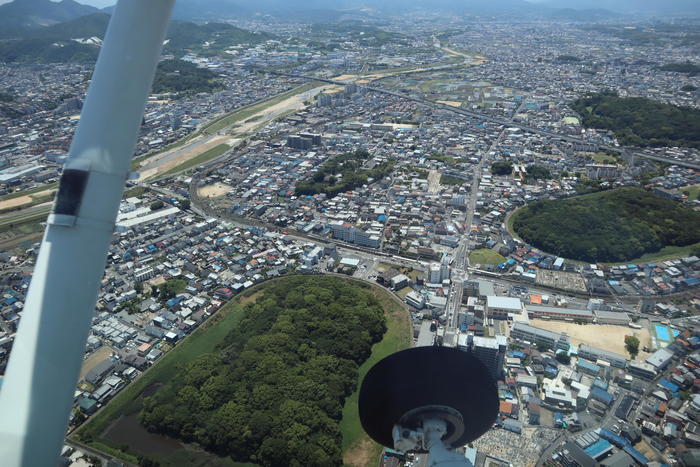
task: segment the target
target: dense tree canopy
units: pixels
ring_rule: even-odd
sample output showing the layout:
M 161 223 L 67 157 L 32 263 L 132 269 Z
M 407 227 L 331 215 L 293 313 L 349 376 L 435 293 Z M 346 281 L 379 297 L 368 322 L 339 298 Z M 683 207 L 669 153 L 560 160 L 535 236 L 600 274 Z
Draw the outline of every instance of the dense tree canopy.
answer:
M 503 161 L 501 162 L 493 162 L 491 169 L 492 174 L 497 175 L 507 175 L 512 173 L 513 166 L 511 161 Z
M 179 293 L 185 290 L 187 283 L 183 280 L 176 279 L 172 279 L 163 283 L 158 286 L 159 297 L 162 301 L 166 301 L 174 297 Z
M 222 86 L 215 73 L 208 69 L 200 68 L 193 64 L 182 60 L 164 60 L 158 64 L 152 88 L 154 93 L 174 92 L 178 93 L 191 94 L 202 92 L 211 92 Z
M 638 146 L 679 146 L 700 148 L 700 109 L 676 106 L 644 98 L 622 98 L 614 91 L 605 91 L 588 95 L 573 102 L 572 108 L 581 114 L 583 126 L 612 130 L 622 144 Z
M 669 245 L 686 246 L 700 241 L 700 213 L 691 210 L 674 201 L 657 196 L 638 188 L 623 188 L 570 199 L 537 201 L 530 204 L 516 214 L 513 223 L 514 230 L 525 241 L 545 251 L 566 257 L 591 262 L 606 262 L 627 261 Z
M 683 73 L 696 74 L 700 72 L 700 65 L 689 62 L 684 63 L 670 63 L 659 67 L 658 69 L 662 71 L 668 71 L 672 72 Z
M 217 352 L 206 355 L 184 367 L 179 377 L 145 400 L 140 420 L 148 429 L 163 432 L 200 445 L 219 454 L 232 456 L 235 460 L 250 461 L 266 466 L 329 466 L 341 464 L 341 436 L 338 426 L 345 398 L 355 389 L 359 365 L 369 357 L 373 343 L 381 339 L 386 329 L 383 309 L 365 286 L 353 284 L 334 277 L 296 276 L 268 284 L 261 297 L 246 306 L 239 326 L 227 336 Z
M 296 185 L 295 192 L 300 195 L 311 195 L 324 193 L 329 197 L 334 197 L 340 193 L 352 190 L 367 183 L 370 178 L 377 180 L 390 174 L 394 166 L 394 161 L 384 162 L 371 169 L 363 168 L 363 165 L 370 155 L 365 149 L 359 149 L 351 153 L 347 153 L 336 156 L 324 163 L 318 171 L 312 175 L 311 179 L 307 180 Z
M 552 178 L 550 170 L 545 167 L 538 165 L 533 164 L 526 168 L 526 180 L 536 180 L 541 179 L 546 180 Z

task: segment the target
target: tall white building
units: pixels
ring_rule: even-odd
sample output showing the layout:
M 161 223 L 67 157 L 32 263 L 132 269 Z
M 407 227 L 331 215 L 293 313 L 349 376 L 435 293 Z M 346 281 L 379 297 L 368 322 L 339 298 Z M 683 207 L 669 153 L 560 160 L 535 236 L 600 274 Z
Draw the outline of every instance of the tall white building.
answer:
M 503 373 L 503 368 L 507 347 L 507 340 L 505 336 L 487 337 L 469 335 L 467 336 L 461 335 L 458 342 L 458 347 L 462 350 L 473 353 L 489 370 L 491 374 L 496 380 L 500 379 Z
M 431 263 L 429 267 L 429 273 L 428 275 L 429 283 L 436 284 L 440 284 L 442 281 L 441 276 L 442 278 L 441 271 L 441 265 L 437 263 Z
M 449 257 L 446 254 L 442 259 L 440 267 L 440 280 L 442 281 L 450 279 Z
M 348 223 L 344 223 L 340 221 L 329 223 L 332 230 L 333 238 L 363 246 L 373 248 L 377 248 L 380 246 L 381 238 L 381 232 L 379 231 L 369 229 L 366 231 L 358 228 Z

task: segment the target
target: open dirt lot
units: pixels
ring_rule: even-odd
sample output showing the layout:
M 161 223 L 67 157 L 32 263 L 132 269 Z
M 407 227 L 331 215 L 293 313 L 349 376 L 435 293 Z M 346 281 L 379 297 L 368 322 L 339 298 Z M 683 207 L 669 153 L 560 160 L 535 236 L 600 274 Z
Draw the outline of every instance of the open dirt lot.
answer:
M 651 345 L 651 336 L 649 330 L 645 328 L 641 329 L 634 329 L 624 326 L 589 324 L 581 325 L 569 322 L 550 320 L 536 320 L 530 320 L 530 324 L 536 327 L 557 332 L 566 332 L 570 337 L 570 343 L 576 346 L 582 343 L 624 355 L 629 356 L 625 349 L 624 342 L 624 337 L 628 335 L 635 335 L 640 341 L 640 349 L 637 359 L 641 360 L 647 357 L 649 354 L 641 350 L 642 347 Z
M 462 103 L 458 101 L 441 100 L 437 100 L 436 102 L 454 107 L 461 107 Z
M 2 201 L 0 201 L 0 209 L 7 209 L 28 204 L 32 202 L 32 197 L 27 195 L 25 196 L 21 196 Z
M 214 198 L 222 196 L 226 194 L 231 191 L 232 187 L 228 185 L 221 183 L 217 183 L 210 185 L 204 186 L 198 189 L 198 193 L 200 197 L 207 198 Z
M 345 74 L 343 75 L 337 76 L 333 78 L 332 79 L 332 80 L 337 81 L 341 81 L 351 79 L 356 77 L 358 75 L 349 74 Z
M 110 357 L 112 350 L 107 346 L 102 346 L 90 355 L 83 363 L 81 367 L 80 376 L 80 381 L 84 378 L 86 374 L 101 362 L 106 359 Z

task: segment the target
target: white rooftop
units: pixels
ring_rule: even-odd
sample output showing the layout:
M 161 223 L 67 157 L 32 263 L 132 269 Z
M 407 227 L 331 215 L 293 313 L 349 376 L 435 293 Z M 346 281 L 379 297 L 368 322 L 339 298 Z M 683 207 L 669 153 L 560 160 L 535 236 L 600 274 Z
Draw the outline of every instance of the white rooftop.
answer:
M 522 308 L 521 300 L 518 298 L 510 297 L 488 296 L 487 299 L 487 304 L 488 308 L 495 308 L 509 310 L 516 312 L 520 312 Z

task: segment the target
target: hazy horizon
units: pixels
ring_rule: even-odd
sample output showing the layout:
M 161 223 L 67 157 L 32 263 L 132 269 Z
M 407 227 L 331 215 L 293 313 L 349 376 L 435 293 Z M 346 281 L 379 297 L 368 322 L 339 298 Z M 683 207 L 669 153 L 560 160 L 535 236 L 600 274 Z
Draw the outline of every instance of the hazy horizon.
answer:
M 693 0 L 673 0 L 662 3 L 655 0 L 522 0 L 523 2 L 559 8 L 588 9 L 606 9 L 612 11 L 630 13 L 637 12 L 672 13 L 680 10 L 700 13 L 700 3 Z M 100 8 L 115 5 L 116 0 L 76 0 L 80 3 Z M 455 5 L 475 3 L 483 3 L 483 0 L 454 0 Z M 260 5 L 255 3 L 244 0 L 231 0 L 231 4 L 243 6 L 247 4 Z M 356 3 L 368 5 L 383 3 L 385 0 L 364 0 Z M 13 0 L 0 0 L 0 4 L 9 3 Z M 329 10 L 333 8 L 333 3 L 339 3 L 330 1 L 328 5 Z M 189 0 L 176 0 L 180 3 L 186 2 Z

